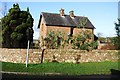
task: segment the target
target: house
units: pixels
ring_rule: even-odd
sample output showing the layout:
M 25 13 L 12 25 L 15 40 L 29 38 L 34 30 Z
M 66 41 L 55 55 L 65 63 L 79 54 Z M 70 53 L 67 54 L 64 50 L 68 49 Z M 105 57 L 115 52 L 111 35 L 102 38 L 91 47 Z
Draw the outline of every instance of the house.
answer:
M 84 29 L 87 30 L 89 30 L 93 36 L 92 39 L 93 42 L 94 38 L 94 30 L 95 28 L 87 17 L 79 16 L 74 15 L 74 11 L 70 11 L 69 14 L 70 15 L 66 15 L 64 11 L 64 9 L 61 9 L 59 14 L 53 13 L 41 12 L 39 21 L 38 28 L 40 28 L 40 46 L 42 45 L 42 41 L 47 35 L 49 31 L 65 31 L 63 32 L 67 35 L 74 35 L 72 36 L 76 35 Z M 78 28 L 76 27 L 80 24 L 80 20 L 84 19 L 83 18 L 87 19 L 87 22 L 84 28 Z

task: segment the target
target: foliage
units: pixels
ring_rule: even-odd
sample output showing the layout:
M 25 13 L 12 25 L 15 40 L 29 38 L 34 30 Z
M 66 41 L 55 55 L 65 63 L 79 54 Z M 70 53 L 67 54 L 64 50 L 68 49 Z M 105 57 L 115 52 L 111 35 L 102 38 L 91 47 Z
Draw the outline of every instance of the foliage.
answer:
M 118 19 L 118 23 L 115 23 L 115 27 L 117 35 L 120 37 L 120 19 Z
M 47 36 L 48 37 L 44 38 L 45 42 L 45 46 L 47 46 L 47 48 L 55 49 L 60 47 L 62 44 L 63 39 L 64 41 L 64 33 L 57 31 L 59 32 L 50 31 Z
M 10 10 L 9 8 L 9 13 L 5 16 L 2 18 L 2 32 L 3 40 L 2 44 L 3 42 L 3 47 L 7 47 L 12 48 L 12 47 L 17 48 L 17 47 L 22 48 L 26 48 L 27 46 L 27 37 L 26 30 L 29 28 L 31 28 L 31 43 L 33 40 L 33 28 L 32 30 L 33 24 L 33 19 L 29 11 L 29 8 L 27 8 L 27 11 L 21 11 L 20 7 L 19 9 L 19 4 L 13 4 L 13 6 Z
M 104 37 L 100 37 L 97 39 L 101 42 L 106 42 L 106 38 Z
M 101 74 L 107 74 L 107 75 L 111 73 L 110 69 L 114 69 L 118 70 L 118 65 L 120 62 L 119 63 L 117 62 L 105 61 L 107 62 L 96 62 L 82 63 L 78 64 L 68 63 L 51 63 L 35 64 L 28 64 L 28 66 L 26 69 L 25 64 L 20 63 L 16 63 L 2 62 L 2 71 L 15 72 L 26 72 L 34 74 L 38 74 L 40 75 L 44 74 L 45 77 L 46 74 L 44 73 L 61 73 L 63 75 L 86 75 Z
M 97 49 L 98 45 L 98 42 L 96 41 L 94 41 L 90 43 L 90 45 L 92 48 L 93 49 Z
M 117 48 L 115 49 L 120 49 L 120 37 L 115 37 L 111 38 L 111 40 L 112 44 Z
M 84 17 L 80 19 L 80 22 L 78 26 L 76 27 L 80 28 L 83 27 L 84 28 L 87 22 L 87 18 L 85 17 Z
M 91 42 L 93 41 L 91 41 L 92 37 L 91 33 L 90 32 L 86 30 L 87 31 L 83 31 L 78 34 L 79 35 L 73 36 L 66 36 L 66 38 L 64 37 L 64 33 L 62 32 L 58 32 L 50 31 L 47 36 L 48 37 L 44 38 L 45 44 L 46 47 L 52 49 L 62 48 L 60 47 L 65 48 L 66 48 L 66 45 L 68 48 L 68 45 L 72 46 L 70 47 L 74 49 L 89 50 L 96 49 L 98 45 L 96 41 Z
M 89 31 L 84 29 L 85 25 L 86 25 L 88 20 L 86 19 L 88 18 L 84 17 L 80 19 L 80 22 L 78 26 L 76 27 L 79 28 L 83 27 L 82 33 L 81 31 L 77 36 L 73 37 L 73 44 L 72 42 L 73 48 L 77 49 L 88 50 L 96 49 L 98 45 L 97 41 L 92 41 L 94 42 L 90 41 L 92 39 L 92 35 Z
M 120 49 L 120 19 L 118 19 L 118 23 L 115 23 L 115 27 L 116 31 L 118 37 L 114 37 L 112 40 L 113 44 L 118 48 L 116 49 Z
M 2 33 L 2 23 L 0 18 L 0 48 L 2 45 L 2 40 L 3 42 Z
M 88 50 L 92 49 L 96 49 L 98 44 L 96 43 L 98 42 L 92 41 L 94 42 L 91 41 L 92 37 L 92 35 L 89 31 L 85 30 L 87 31 L 83 31 L 81 32 L 73 38 L 73 43 L 72 44 L 74 49 Z

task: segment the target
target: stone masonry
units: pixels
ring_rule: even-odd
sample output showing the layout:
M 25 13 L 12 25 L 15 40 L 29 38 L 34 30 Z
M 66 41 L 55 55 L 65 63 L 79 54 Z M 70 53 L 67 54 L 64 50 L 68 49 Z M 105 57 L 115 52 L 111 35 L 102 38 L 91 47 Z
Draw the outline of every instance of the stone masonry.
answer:
M 80 50 L 68 49 L 69 50 L 63 49 L 46 49 L 44 53 L 44 62 L 54 62 L 52 61 L 61 62 L 75 63 L 90 62 L 94 62 L 109 61 L 117 61 L 120 57 L 120 51 L 116 50 L 95 50 L 88 52 L 84 50 Z M 25 63 L 26 59 L 26 54 L 27 50 L 25 49 L 14 49 L 0 48 L 0 61 L 8 62 L 19 63 Z M 40 63 L 41 59 L 41 50 L 37 49 L 30 49 L 29 52 L 29 63 Z

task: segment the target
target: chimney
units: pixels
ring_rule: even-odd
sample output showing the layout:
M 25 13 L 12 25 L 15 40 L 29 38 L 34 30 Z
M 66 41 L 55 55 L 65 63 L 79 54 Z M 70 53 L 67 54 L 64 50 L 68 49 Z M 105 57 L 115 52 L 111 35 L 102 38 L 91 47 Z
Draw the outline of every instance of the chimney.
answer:
M 60 13 L 61 16 L 64 16 L 64 9 L 61 8 Z
M 70 11 L 69 14 L 71 18 L 74 18 L 74 11 Z

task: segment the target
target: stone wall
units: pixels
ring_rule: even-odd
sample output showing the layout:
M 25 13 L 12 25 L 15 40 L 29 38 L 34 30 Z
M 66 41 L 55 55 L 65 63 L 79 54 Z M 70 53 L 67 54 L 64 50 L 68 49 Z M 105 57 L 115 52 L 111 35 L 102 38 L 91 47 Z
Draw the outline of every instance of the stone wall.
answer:
M 25 63 L 26 61 L 26 54 L 27 50 L 25 49 L 12 49 L 0 48 L 0 53 L 1 57 L 0 55 L 0 61 L 8 62 L 19 63 Z M 34 49 L 33 51 L 33 49 L 29 49 L 29 63 L 40 63 L 40 58 L 41 54 L 36 54 L 32 52 L 36 51 L 38 51 Z
M 117 61 L 120 57 L 120 55 L 117 54 L 120 54 L 120 52 L 116 50 L 94 50 L 90 52 L 89 52 L 82 50 L 76 50 L 70 49 L 68 50 L 64 49 L 60 50 L 59 48 L 59 50 L 55 49 L 56 50 L 50 49 L 52 50 L 46 50 L 45 52 L 45 56 L 44 60 L 48 61 L 49 62 L 56 60 L 56 61 L 61 62 L 70 62 L 74 63 L 79 62 L 94 62 L 109 61 Z
M 67 62 L 76 63 L 77 61 L 77 63 L 81 62 L 79 63 L 84 62 L 94 62 L 109 61 L 117 61 L 120 57 L 120 55 L 117 54 L 120 54 L 120 51 L 114 50 L 94 50 L 90 52 L 84 51 L 85 50 L 81 50 L 67 49 L 69 50 L 63 49 L 47 49 L 46 51 L 45 49 L 44 56 L 44 62 L 54 62 L 52 61 L 61 62 Z M 26 49 L 12 49 L 0 48 L 0 61 L 8 62 L 21 63 L 25 63 L 26 57 Z M 30 49 L 29 52 L 29 63 L 40 63 L 41 57 L 41 50 L 35 49 Z

